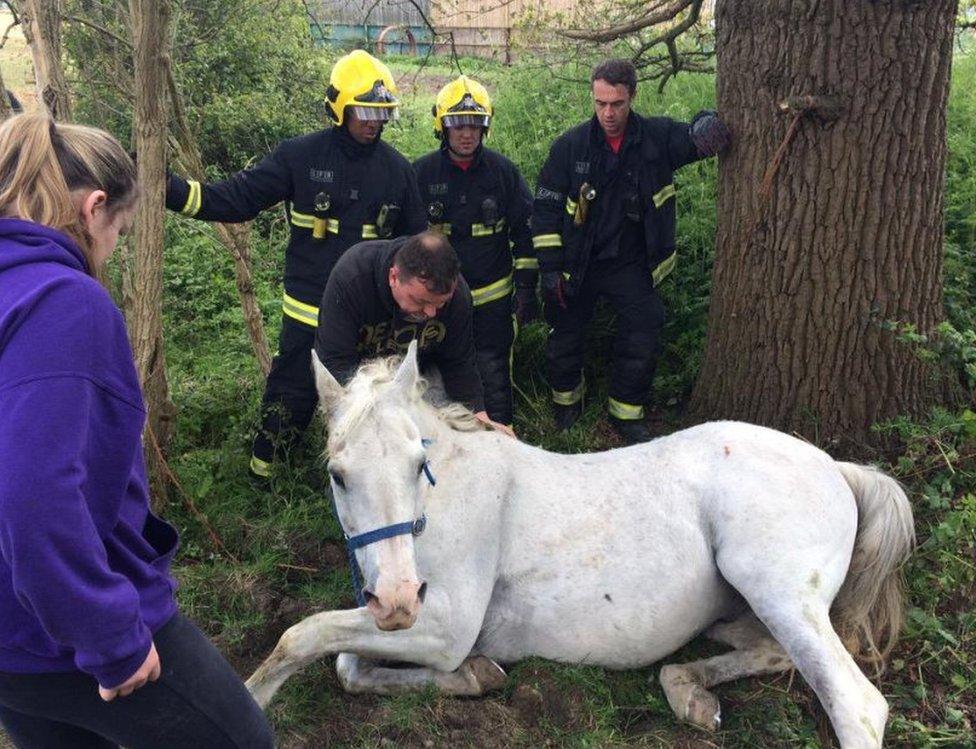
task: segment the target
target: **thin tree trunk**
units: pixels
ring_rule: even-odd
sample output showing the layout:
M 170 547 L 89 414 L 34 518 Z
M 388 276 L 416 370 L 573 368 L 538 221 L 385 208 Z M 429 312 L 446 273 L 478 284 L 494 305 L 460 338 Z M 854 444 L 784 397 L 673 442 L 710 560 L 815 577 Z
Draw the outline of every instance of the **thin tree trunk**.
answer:
M 7 95 L 7 91 L 2 74 L 2 69 L 0 69 L 0 121 L 7 119 L 12 114 L 12 110 L 9 99 Z
M 47 110 L 53 118 L 59 121 L 71 121 L 70 96 L 61 61 L 60 25 L 61 21 L 61 7 L 60 0 L 25 0 L 18 6 L 21 12 L 21 24 L 32 54 L 38 100 Z
M 690 408 L 698 418 L 738 418 L 802 433 L 812 438 L 867 438 L 871 424 L 904 413 L 919 413 L 933 390 L 932 373 L 890 329 L 889 320 L 909 323 L 922 332 L 932 331 L 941 318 L 943 201 L 946 148 L 946 109 L 956 0 L 905 2 L 770 0 L 725 0 L 717 8 L 718 106 L 736 136 L 733 148 L 720 165 L 717 242 L 706 352 Z
M 262 313 L 254 290 L 250 249 L 250 222 L 242 224 L 215 224 L 221 242 L 228 250 L 233 258 L 236 282 L 245 322 L 255 357 L 264 376 L 269 373 L 271 365 L 270 349 L 264 326 Z M 167 81 L 170 93 L 175 123 L 174 149 L 177 163 L 182 172 L 199 181 L 206 180 L 203 165 L 198 145 L 189 127 L 180 95 L 171 68 L 167 67 Z
M 149 413 L 147 428 L 153 432 L 146 444 L 157 444 L 161 450 L 147 449 L 146 454 L 153 482 L 154 504 L 158 508 L 165 503 L 164 479 L 159 462 L 171 438 L 175 408 L 169 398 L 162 330 L 162 278 L 165 207 L 164 203 L 167 119 L 165 68 L 168 54 L 170 8 L 167 0 L 130 0 L 133 48 L 135 102 L 133 112 L 133 144 L 138 155 L 139 178 L 143 191 L 135 226 L 135 241 L 128 268 L 130 276 L 126 287 L 130 294 L 128 327 Z

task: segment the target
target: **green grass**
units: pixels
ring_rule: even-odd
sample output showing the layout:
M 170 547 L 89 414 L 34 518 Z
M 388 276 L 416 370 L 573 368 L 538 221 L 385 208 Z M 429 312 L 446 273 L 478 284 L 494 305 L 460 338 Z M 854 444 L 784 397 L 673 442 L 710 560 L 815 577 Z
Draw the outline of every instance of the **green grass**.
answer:
M 321 424 L 313 426 L 303 452 L 276 469 L 272 491 L 256 489 L 244 476 L 262 385 L 244 330 L 230 263 L 203 225 L 172 218 L 168 230 L 165 323 L 170 381 L 180 416 L 171 461 L 184 487 L 208 516 L 238 563 L 214 553 L 205 533 L 174 496 L 168 514 L 180 527 L 184 541 L 177 568 L 182 607 L 211 634 L 244 676 L 254 668 L 286 626 L 315 611 L 352 603 L 339 531 L 320 481 Z M 315 665 L 290 681 L 270 711 L 284 746 L 372 746 L 385 741 L 406 745 L 819 747 L 834 745 L 829 725 L 812 692 L 793 674 L 718 687 L 725 722 L 717 736 L 706 736 L 676 723 L 656 681 L 657 667 L 622 673 L 532 660 L 513 667 L 507 690 L 486 700 L 450 700 L 431 693 L 396 698 L 350 697 L 341 693 L 329 662 Z M 976 415 L 942 410 L 922 423 L 902 421 L 882 426 L 904 447 L 887 467 L 907 483 L 915 506 L 920 547 L 907 569 L 911 606 L 904 639 L 881 686 L 892 705 L 889 745 L 919 747 L 972 747 L 976 710 L 976 549 Z M 697 374 L 704 337 L 714 230 L 715 165 L 704 162 L 679 174 L 680 268 L 664 290 L 670 315 L 654 398 L 666 425 L 676 417 Z M 950 320 L 958 331 L 974 330 L 976 251 L 976 57 L 956 59 L 949 114 L 946 304 Z M 586 115 L 586 87 L 555 84 L 538 70 L 464 61 L 466 71 L 485 80 L 496 98 L 497 114 L 490 144 L 513 158 L 532 183 L 553 136 Z M 597 315 L 590 337 L 586 410 L 581 424 L 565 435 L 554 435 L 542 371 L 545 329 L 538 323 L 521 332 L 516 349 L 517 428 L 525 440 L 564 452 L 601 449 L 613 443 L 604 418 L 605 374 L 601 365 L 609 350 L 612 321 L 605 311 Z M 429 127 L 429 105 L 435 89 L 454 74 L 442 60 L 421 71 L 414 59 L 393 62 L 404 92 L 404 117 L 387 136 L 411 158 L 437 146 Z M 273 210 L 256 223 L 254 252 L 257 289 L 271 341 L 277 336 L 282 258 L 286 228 Z M 713 78 L 685 76 L 661 94 L 642 87 L 638 109 L 683 118 L 713 103 Z M 714 645 L 696 641 L 669 659 L 680 661 L 720 652 Z M 944 357 L 957 367 L 976 350 L 963 336 Z

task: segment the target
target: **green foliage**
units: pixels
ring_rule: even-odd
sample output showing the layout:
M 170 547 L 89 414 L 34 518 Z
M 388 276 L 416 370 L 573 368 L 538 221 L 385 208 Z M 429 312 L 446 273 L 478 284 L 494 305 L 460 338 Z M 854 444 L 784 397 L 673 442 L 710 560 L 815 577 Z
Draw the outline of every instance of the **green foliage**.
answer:
M 923 424 L 904 419 L 878 428 L 896 434 L 906 446 L 894 469 L 911 486 L 919 545 L 906 570 L 909 606 L 903 640 L 893 657 L 884 688 L 892 703 L 891 742 L 919 746 L 976 746 L 972 732 L 976 717 L 976 617 L 972 604 L 976 591 L 976 414 L 967 409 L 956 413 L 937 408 Z
M 328 65 L 312 48 L 303 4 L 297 0 L 209 0 L 203 4 L 178 1 L 173 4 L 172 64 L 174 75 L 185 100 L 188 120 L 199 141 L 204 162 L 225 171 L 236 171 L 269 151 L 279 141 L 323 123 L 323 101 Z M 125 143 L 130 141 L 132 86 L 131 48 L 121 40 L 130 39 L 127 5 L 103 0 L 69 0 L 64 15 L 86 18 L 91 24 L 67 23 L 64 35 L 65 51 L 78 78 L 73 85 L 77 100 L 76 119 L 110 129 Z M 92 24 L 106 30 L 96 32 Z

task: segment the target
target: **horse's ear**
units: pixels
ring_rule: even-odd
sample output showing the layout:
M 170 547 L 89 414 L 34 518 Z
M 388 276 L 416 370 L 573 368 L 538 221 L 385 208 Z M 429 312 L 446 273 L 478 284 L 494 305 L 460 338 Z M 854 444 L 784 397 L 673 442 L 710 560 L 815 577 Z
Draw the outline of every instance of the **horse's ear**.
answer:
M 321 406 L 327 415 L 333 410 L 345 392 L 343 387 L 322 363 L 313 348 L 311 354 L 312 366 L 314 373 L 316 386 Z
M 419 370 L 417 358 L 417 340 L 412 340 L 409 345 L 407 352 L 399 366 L 394 378 L 394 384 L 409 398 L 414 395 L 419 377 Z

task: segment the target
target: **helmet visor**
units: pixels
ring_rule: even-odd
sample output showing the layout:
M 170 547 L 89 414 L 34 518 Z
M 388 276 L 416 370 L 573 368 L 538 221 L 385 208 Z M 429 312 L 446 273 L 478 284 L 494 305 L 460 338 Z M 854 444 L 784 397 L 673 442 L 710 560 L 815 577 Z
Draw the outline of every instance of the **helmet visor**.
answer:
M 364 121 L 388 121 L 398 119 L 399 115 L 398 109 L 395 105 L 389 106 L 357 106 L 351 105 L 346 109 L 351 111 L 357 120 Z
M 464 113 L 458 114 L 447 114 L 443 116 L 442 121 L 443 127 L 448 128 L 468 126 L 473 126 L 485 128 L 489 128 L 490 116 L 486 114 Z

